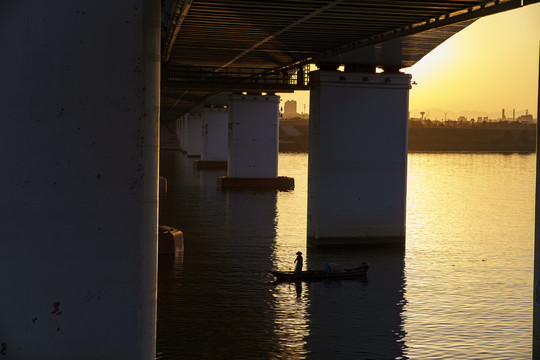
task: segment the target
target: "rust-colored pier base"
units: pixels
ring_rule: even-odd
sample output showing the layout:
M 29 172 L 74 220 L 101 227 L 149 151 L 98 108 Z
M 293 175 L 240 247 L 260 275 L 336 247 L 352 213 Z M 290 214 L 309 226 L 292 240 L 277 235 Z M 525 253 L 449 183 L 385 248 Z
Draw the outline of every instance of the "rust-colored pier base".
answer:
M 199 160 L 195 160 L 194 163 L 194 168 L 199 169 L 209 169 L 222 170 L 226 170 L 227 168 L 227 161 L 219 161 Z
M 159 255 L 165 255 L 174 254 L 178 253 L 182 251 L 184 247 L 183 240 L 183 233 L 178 229 L 163 225 L 159 226 L 158 239 L 158 251 Z

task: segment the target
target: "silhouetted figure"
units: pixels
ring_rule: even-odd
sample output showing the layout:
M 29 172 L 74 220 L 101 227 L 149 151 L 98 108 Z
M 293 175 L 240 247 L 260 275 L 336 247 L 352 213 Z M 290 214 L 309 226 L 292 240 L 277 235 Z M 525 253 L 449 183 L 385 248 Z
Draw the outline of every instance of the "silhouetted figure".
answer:
M 303 263 L 302 251 L 301 253 L 300 251 L 296 253 L 297 255 L 297 256 L 294 262 L 296 263 L 296 267 L 295 268 L 294 273 L 298 274 L 302 273 Z

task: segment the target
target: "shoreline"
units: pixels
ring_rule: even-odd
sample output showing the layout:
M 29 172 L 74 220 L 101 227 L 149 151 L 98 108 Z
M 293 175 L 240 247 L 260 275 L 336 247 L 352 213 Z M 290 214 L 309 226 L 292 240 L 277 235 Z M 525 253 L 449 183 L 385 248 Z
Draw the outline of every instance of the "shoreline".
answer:
M 504 154 L 515 153 L 527 154 L 536 153 L 536 124 L 523 124 L 517 123 L 509 126 L 499 126 L 493 125 L 469 127 L 452 127 L 438 126 L 422 127 L 410 126 L 408 130 L 408 153 L 500 153 Z M 309 130 L 307 126 L 294 126 L 299 135 L 293 136 L 288 135 L 280 129 L 280 136 L 279 153 L 306 153 L 308 149 Z

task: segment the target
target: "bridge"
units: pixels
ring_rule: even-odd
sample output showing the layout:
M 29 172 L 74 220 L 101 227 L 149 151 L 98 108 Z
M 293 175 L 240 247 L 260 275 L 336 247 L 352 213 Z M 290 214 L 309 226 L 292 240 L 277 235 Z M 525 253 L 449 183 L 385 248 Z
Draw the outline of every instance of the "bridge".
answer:
M 284 1 L 177 1 L 167 0 L 162 8 L 162 46 L 161 121 L 172 122 L 208 97 L 224 91 L 247 91 L 280 92 L 309 89 L 307 77 L 296 79 L 297 72 L 309 64 L 316 64 L 320 67 L 331 67 L 338 65 L 360 68 L 379 67 L 390 70 L 410 67 L 441 43 L 480 17 L 520 7 L 537 1 L 409 1 Z
M 277 161 L 276 131 L 263 130 L 277 127 L 279 92 L 311 90 L 310 180 L 308 233 L 315 247 L 331 239 L 368 238 L 403 244 L 405 191 L 406 123 L 410 77 L 398 70 L 413 64 L 442 42 L 480 17 L 539 2 L 535 0 L 455 1 L 247 0 L 131 0 L 97 3 L 79 0 L 35 1 L 3 1 L 0 5 L 1 105 L 5 129 L 2 133 L 2 250 L 0 254 L 0 356 L 9 359 L 36 358 L 73 359 L 153 359 L 155 355 L 159 132 L 160 121 L 183 132 L 192 124 L 226 116 L 232 135 L 228 173 L 229 178 L 275 178 Z M 363 225 L 343 234 L 341 219 Z M 343 133 L 330 130 L 329 123 L 357 136 L 353 142 Z M 535 358 L 540 358 L 540 342 L 535 329 Z M 352 116 L 359 103 L 368 118 Z M 338 190 L 330 196 L 321 190 L 329 186 Z M 379 191 L 366 193 L 365 189 L 375 183 Z M 253 142 L 275 144 L 253 149 Z M 338 216 L 325 212 L 327 208 L 340 209 Z M 379 223 L 388 210 L 390 222 Z M 251 158 L 244 154 L 263 154 Z

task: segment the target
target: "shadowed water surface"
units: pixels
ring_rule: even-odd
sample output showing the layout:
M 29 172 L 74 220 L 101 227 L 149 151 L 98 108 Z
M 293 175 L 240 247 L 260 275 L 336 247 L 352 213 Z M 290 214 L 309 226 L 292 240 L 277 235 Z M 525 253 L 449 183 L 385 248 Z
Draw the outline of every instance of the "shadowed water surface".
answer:
M 216 189 L 216 179 L 223 171 L 194 170 L 192 160 L 177 152 L 165 151 L 162 155 L 161 174 L 168 179 L 169 195 L 160 205 L 161 223 L 180 228 L 185 234 L 185 251 L 179 256 L 160 256 L 158 294 L 158 354 L 161 359 L 424 359 L 530 359 L 532 303 L 532 258 L 534 207 L 534 155 L 462 154 L 409 154 L 409 170 L 406 249 L 306 249 L 307 154 L 281 154 L 279 175 L 295 177 L 296 189 L 290 192 L 223 192 Z M 304 251 L 307 268 L 321 268 L 326 261 L 342 261 L 346 267 L 354 267 L 367 260 L 371 266 L 367 281 L 325 281 L 297 284 L 272 284 L 271 269 L 287 270 L 294 267 L 295 252 Z

